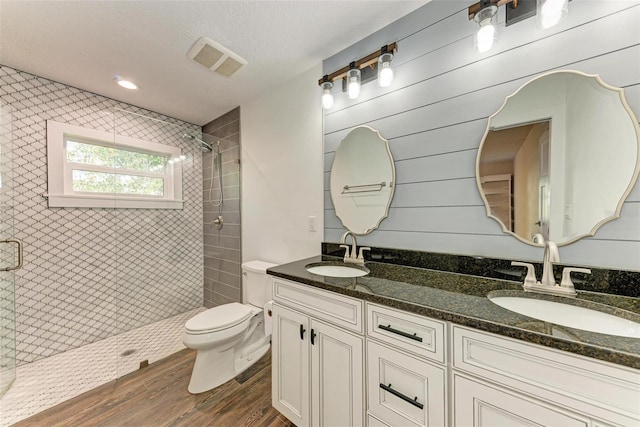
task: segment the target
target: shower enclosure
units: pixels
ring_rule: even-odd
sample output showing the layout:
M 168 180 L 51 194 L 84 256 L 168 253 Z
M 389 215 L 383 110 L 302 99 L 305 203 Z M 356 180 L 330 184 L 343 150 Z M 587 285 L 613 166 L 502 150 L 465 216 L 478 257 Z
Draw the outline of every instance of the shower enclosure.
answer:
M 144 115 L 122 110 L 114 110 L 114 135 L 121 137 L 137 137 L 147 141 L 180 147 L 181 155 L 168 160 L 166 167 L 179 164 L 182 177 L 182 193 L 183 205 L 181 209 L 115 209 L 113 222 L 115 251 L 113 276 L 115 280 L 115 334 L 121 334 L 203 306 L 203 247 L 202 224 L 202 160 L 203 150 L 197 141 L 201 138 L 200 127 L 167 121 L 163 118 Z M 149 359 L 144 344 L 119 339 L 117 352 L 118 358 L 118 377 L 137 367 L 140 362 Z M 181 325 L 177 330 L 157 332 L 157 336 L 172 335 L 180 341 Z M 184 138 L 185 134 L 194 138 Z M 127 357 L 120 356 L 130 353 Z
M 11 140 L 12 128 L 12 114 L 10 106 L 0 103 L 0 397 L 8 390 L 15 378 L 16 360 L 15 331 L 15 282 L 14 269 L 15 265 L 13 240 L 14 236 L 13 227 L 13 177 L 11 172 L 12 150 Z
M 5 67 L 0 68 L 0 163 L 0 413 L 0 426 L 9 425 L 99 385 L 119 377 L 181 349 L 181 333 L 185 321 L 203 307 L 203 194 L 202 149 L 192 140 L 183 138 L 185 134 L 202 139 L 200 127 Z M 102 179 L 119 183 L 106 206 L 52 207 L 48 174 L 47 132 L 50 120 L 67 125 L 90 129 L 105 135 L 103 139 L 65 140 L 65 161 L 84 173 L 86 186 L 99 185 Z M 179 208 L 160 208 L 122 207 L 122 200 L 129 198 L 144 200 L 163 197 L 166 187 L 158 183 L 159 171 L 168 169 L 181 181 L 182 197 Z M 145 149 L 127 150 L 117 161 L 103 160 L 123 149 L 123 137 L 169 147 L 179 154 L 161 159 Z M 12 79 L 21 81 L 18 90 L 46 92 L 46 96 L 34 98 L 28 103 L 16 102 L 14 98 L 2 95 Z M 17 237 L 24 241 L 24 265 L 17 273 L 5 269 L 19 264 L 18 244 L 6 241 Z M 84 155 L 69 159 L 69 146 L 77 147 Z M 135 181 L 151 186 L 150 192 L 130 184 Z

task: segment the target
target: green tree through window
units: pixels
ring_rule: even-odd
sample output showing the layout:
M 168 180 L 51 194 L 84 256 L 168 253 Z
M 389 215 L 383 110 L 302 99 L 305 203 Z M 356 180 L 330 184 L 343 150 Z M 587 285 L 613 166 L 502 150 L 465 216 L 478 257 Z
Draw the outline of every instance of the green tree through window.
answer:
M 85 143 L 68 139 L 66 143 L 66 156 L 68 162 L 75 164 L 72 170 L 72 186 L 74 192 L 140 195 L 153 196 L 163 196 L 164 184 L 163 176 L 168 158 L 164 156 L 128 150 L 96 144 Z M 90 165 L 114 169 L 115 172 L 83 170 L 81 165 Z

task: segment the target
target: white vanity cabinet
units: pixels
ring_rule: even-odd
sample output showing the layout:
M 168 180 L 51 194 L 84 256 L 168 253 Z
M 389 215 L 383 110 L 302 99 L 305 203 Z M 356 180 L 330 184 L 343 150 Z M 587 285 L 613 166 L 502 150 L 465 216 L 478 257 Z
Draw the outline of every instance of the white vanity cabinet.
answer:
M 298 427 L 315 426 L 364 426 L 364 339 L 362 335 L 362 302 L 348 297 L 279 279 L 273 279 L 274 290 L 272 350 L 272 405 Z
M 373 304 L 367 302 L 367 396 L 370 425 L 378 425 L 381 421 L 391 426 L 445 426 L 447 422 L 447 377 L 445 343 L 445 323 L 413 314 Z
M 490 426 L 574 426 L 597 427 L 627 426 L 640 427 L 640 370 L 614 364 L 518 340 L 360 300 L 310 286 L 273 278 L 272 405 L 299 427 L 314 426 L 424 427 L 429 426 L 479 427 Z
M 640 371 L 565 352 L 495 335 L 452 324 L 453 356 L 452 354 L 453 426 L 539 425 L 548 426 L 640 426 Z

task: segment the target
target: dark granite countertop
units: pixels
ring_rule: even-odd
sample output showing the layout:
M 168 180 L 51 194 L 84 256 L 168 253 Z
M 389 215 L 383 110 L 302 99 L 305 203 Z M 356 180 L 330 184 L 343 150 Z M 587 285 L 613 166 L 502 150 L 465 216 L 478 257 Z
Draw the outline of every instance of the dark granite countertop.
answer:
M 309 273 L 304 267 L 310 263 L 331 262 L 342 265 L 342 259 L 321 255 L 267 269 L 268 273 L 274 276 L 383 305 L 533 343 L 630 367 L 640 369 L 640 339 L 614 336 L 575 329 L 538 320 L 505 309 L 491 302 L 487 297 L 488 293 L 531 297 L 583 306 L 617 315 L 640 323 L 640 300 L 636 298 L 591 292 L 579 291 L 576 298 L 556 297 L 522 291 L 522 283 L 398 265 L 373 262 L 367 262 L 366 266 L 371 272 L 366 276 L 354 278 L 343 278 L 327 277 Z

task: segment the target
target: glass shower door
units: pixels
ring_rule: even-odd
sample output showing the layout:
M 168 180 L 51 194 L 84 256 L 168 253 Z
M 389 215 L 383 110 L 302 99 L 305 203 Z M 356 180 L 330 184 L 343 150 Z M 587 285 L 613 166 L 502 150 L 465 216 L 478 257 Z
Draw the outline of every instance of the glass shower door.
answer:
M 14 271 L 22 266 L 22 253 L 21 243 L 13 238 L 13 181 L 11 165 L 12 157 L 12 116 L 10 108 L 6 105 L 0 105 L 0 396 L 8 390 L 15 378 L 16 359 L 15 330 L 15 294 Z

